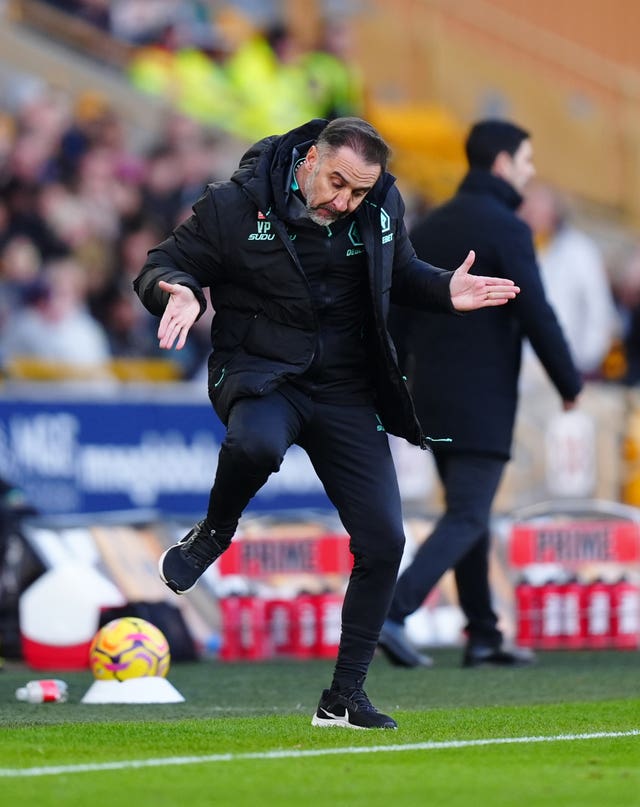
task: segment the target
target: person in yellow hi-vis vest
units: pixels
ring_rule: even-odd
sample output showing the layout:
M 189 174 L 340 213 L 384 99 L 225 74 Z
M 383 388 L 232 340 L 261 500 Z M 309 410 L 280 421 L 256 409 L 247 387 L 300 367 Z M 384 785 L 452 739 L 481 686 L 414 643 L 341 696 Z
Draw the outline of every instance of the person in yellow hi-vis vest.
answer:
M 313 95 L 314 102 L 318 107 L 317 115 L 330 119 L 337 117 L 362 114 L 365 106 L 363 77 L 357 67 L 348 60 L 350 30 L 343 21 L 327 20 L 322 27 L 317 46 L 301 57 L 301 65 L 307 76 L 307 91 Z
M 159 45 L 153 45 L 139 49 L 127 69 L 128 76 L 135 87 L 146 93 L 167 99 L 177 110 L 205 124 L 216 124 L 226 129 L 225 122 L 232 120 L 236 114 L 237 104 L 222 66 L 201 49 L 191 47 L 172 49 Z
M 243 43 L 225 63 L 225 70 L 231 89 L 239 104 L 238 114 L 233 122 L 236 135 L 252 139 L 262 137 L 267 132 L 282 133 L 312 118 L 320 116 L 321 110 L 309 88 L 307 72 L 300 60 L 298 44 L 286 26 L 276 25 L 264 33 L 256 32 Z

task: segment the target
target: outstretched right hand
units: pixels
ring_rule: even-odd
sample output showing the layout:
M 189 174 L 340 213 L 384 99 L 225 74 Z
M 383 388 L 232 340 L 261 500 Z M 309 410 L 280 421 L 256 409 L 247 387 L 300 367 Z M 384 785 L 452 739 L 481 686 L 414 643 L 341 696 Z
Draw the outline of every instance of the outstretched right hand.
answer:
M 167 292 L 170 296 L 160 322 L 157 334 L 159 341 L 159 347 L 163 349 L 171 349 L 174 345 L 178 351 L 184 347 L 190 329 L 196 320 L 200 312 L 200 304 L 191 289 L 181 284 L 172 284 L 161 280 L 158 285 L 161 290 Z

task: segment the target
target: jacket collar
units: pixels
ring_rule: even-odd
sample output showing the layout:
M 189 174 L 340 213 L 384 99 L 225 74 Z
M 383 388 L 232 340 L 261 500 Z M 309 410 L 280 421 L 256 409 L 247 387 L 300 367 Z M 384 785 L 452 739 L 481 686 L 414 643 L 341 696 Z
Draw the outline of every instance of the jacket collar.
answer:
M 476 168 L 471 168 L 460 184 L 459 192 L 465 192 L 491 195 L 513 210 L 517 209 L 521 205 L 523 198 L 513 186 L 501 178 L 496 176 L 489 171 Z

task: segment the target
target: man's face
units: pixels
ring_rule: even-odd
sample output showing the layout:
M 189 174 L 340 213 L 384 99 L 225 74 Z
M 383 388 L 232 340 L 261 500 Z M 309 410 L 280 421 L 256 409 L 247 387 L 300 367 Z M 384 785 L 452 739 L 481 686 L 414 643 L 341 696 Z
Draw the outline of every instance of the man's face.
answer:
M 533 149 L 530 139 L 525 139 L 521 143 L 516 152 L 511 156 L 505 153 L 506 159 L 502 162 L 503 168 L 502 177 L 514 187 L 521 195 L 526 186 L 535 175 L 536 171 L 533 161 Z
M 381 174 L 381 166 L 367 163 L 346 145 L 334 151 L 324 148 L 318 149 L 314 144 L 309 151 L 306 158 L 307 173 L 300 186 L 306 202 L 307 213 L 314 223 L 326 226 L 352 213 L 358 208 Z

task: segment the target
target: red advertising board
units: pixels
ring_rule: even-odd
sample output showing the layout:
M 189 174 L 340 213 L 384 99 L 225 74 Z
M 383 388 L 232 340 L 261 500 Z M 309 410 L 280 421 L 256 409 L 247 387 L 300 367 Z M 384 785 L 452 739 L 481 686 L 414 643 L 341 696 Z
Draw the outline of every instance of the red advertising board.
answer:
M 511 531 L 509 546 L 509 560 L 512 566 L 517 567 L 543 563 L 562 564 L 569 567 L 575 564 L 608 562 L 623 563 L 640 563 L 640 525 L 636 523 L 611 519 L 595 520 L 551 521 L 544 523 L 522 523 L 514 525 Z
M 349 550 L 349 535 L 328 533 L 312 537 L 299 537 L 270 535 L 263 538 L 256 537 L 236 539 L 222 556 L 217 564 L 221 575 L 243 575 L 250 578 L 255 578 L 276 574 L 349 574 L 352 567 L 352 556 Z

